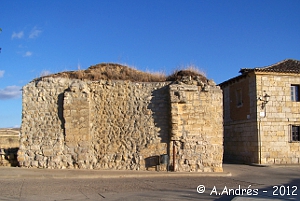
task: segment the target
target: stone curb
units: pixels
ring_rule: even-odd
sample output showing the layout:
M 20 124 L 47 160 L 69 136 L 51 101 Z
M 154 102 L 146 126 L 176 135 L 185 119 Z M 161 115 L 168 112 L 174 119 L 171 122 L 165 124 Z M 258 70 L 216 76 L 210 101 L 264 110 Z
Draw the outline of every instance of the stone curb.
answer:
M 233 175 L 229 172 L 221 172 L 216 173 L 210 172 L 205 173 L 201 172 L 202 173 L 190 172 L 160 172 L 134 171 L 100 170 L 64 170 L 42 169 L 34 169 L 12 168 L 0 168 L 0 178 L 7 178 L 5 179 L 14 178 L 18 178 L 45 179 L 49 178 L 58 179 L 66 179 L 64 178 L 73 179 L 96 179 L 101 178 L 105 179 L 114 178 L 134 178 L 167 177 L 228 177 Z
M 279 167 L 300 167 L 300 165 L 298 164 L 262 164 L 252 163 L 248 165 L 251 165 L 249 166 L 264 167 L 271 167 L 273 168 L 276 167 L 274 168 Z

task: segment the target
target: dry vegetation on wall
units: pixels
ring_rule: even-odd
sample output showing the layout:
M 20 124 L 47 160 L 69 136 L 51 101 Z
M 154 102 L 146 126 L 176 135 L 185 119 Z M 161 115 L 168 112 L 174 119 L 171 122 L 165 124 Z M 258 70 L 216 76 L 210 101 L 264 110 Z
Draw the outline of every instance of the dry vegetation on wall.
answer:
M 189 65 L 189 66 L 181 68 L 176 69 L 173 73 L 166 78 L 166 81 L 176 81 L 181 80 L 184 76 L 188 76 L 191 77 L 192 80 L 200 80 L 204 82 L 207 82 L 207 79 L 204 72 L 200 70 L 194 65 Z
M 167 76 L 161 72 L 149 73 L 151 72 L 142 72 L 124 65 L 112 63 L 103 63 L 92 66 L 85 70 L 72 71 L 68 71 L 54 74 L 43 76 L 37 79 L 38 80 L 47 77 L 61 77 L 73 79 L 89 80 L 93 81 L 102 80 L 129 80 L 135 82 L 154 82 L 175 81 L 180 80 L 184 76 L 191 76 L 192 80 L 200 77 L 200 80 L 206 82 L 207 80 L 203 73 L 196 68 L 195 66 L 191 66 L 186 68 L 182 70 L 175 70 L 171 75 Z

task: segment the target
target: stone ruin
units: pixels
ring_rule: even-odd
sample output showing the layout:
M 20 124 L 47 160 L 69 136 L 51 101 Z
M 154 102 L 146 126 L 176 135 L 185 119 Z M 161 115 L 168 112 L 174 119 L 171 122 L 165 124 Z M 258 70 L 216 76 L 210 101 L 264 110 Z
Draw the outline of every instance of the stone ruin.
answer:
M 144 80 L 138 81 L 148 76 L 143 73 L 118 64 L 100 64 L 83 71 L 55 74 L 34 80 L 23 87 L 23 100 L 22 121 L 18 159 L 20 167 L 30 167 L 60 169 L 68 168 L 93 169 L 142 170 L 216 172 L 222 172 L 223 144 L 223 125 L 222 90 L 212 81 L 207 79 L 201 75 L 188 74 L 184 71 L 179 71 L 176 76 L 158 82 L 151 80 L 151 76 Z M 108 70 L 118 72 L 112 75 L 125 78 L 121 80 L 117 78 L 106 78 Z M 97 75 L 91 72 L 97 70 Z M 131 75 L 126 78 L 126 73 Z M 135 80 L 138 76 L 139 80 Z

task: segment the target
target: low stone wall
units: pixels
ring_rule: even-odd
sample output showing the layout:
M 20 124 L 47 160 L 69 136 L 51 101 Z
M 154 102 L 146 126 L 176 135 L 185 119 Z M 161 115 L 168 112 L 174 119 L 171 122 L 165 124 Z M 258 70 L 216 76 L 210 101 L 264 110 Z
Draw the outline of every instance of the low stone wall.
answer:
M 17 155 L 17 153 L 19 145 L 19 130 L 15 129 L 0 129 L 0 166 L 18 166 Z
M 170 156 L 166 163 L 179 165 L 175 167 L 170 167 L 178 171 L 222 171 L 223 138 L 222 121 L 222 92 L 217 86 L 190 86 L 194 90 L 189 90 L 188 84 L 183 84 L 178 87 L 169 82 L 161 82 L 141 83 L 126 81 L 108 81 L 104 80 L 91 82 L 61 78 L 46 78 L 42 80 L 34 81 L 23 87 L 23 115 L 21 131 L 20 147 L 18 159 L 22 167 L 63 168 L 106 169 L 147 170 L 158 168 L 160 156 Z M 172 94 L 178 93 L 187 94 L 186 104 L 180 104 L 181 112 L 175 114 L 173 109 L 178 103 L 172 99 Z M 179 130 L 173 123 L 174 115 L 181 116 Z M 174 164 L 172 155 L 171 140 L 173 140 L 177 151 Z M 170 134 L 174 132 L 181 132 L 179 139 L 172 139 Z M 166 170 L 166 166 L 162 166 L 161 170 Z

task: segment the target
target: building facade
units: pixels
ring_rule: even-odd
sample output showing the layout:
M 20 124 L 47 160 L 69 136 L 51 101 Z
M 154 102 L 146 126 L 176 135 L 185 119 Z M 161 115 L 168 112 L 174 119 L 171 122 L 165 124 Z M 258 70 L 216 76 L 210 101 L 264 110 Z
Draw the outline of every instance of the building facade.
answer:
M 300 61 L 289 59 L 266 67 L 258 68 L 245 68 L 240 70 L 241 75 L 228 80 L 220 84 L 223 90 L 224 120 L 224 160 L 233 162 L 267 164 L 300 164 L 300 101 L 299 97 L 300 77 Z

